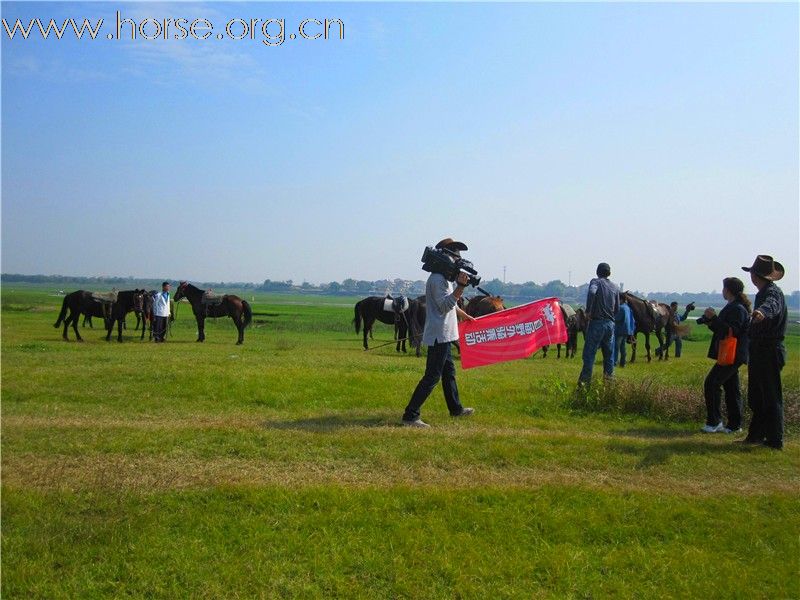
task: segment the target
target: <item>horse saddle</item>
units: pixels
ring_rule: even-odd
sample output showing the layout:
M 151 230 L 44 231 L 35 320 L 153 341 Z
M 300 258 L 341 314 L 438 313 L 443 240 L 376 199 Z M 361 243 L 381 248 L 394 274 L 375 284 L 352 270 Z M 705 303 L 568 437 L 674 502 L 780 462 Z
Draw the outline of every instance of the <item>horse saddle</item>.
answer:
M 407 311 L 409 307 L 409 302 L 406 296 L 398 295 L 396 298 L 389 295 L 384 300 L 384 305 L 383 307 L 384 311 L 391 312 L 398 314 Z
M 563 311 L 566 318 L 570 319 L 576 316 L 576 313 L 574 309 L 568 304 L 564 303 L 560 303 L 560 305 Z
M 209 291 L 203 293 L 201 300 L 201 304 L 208 306 L 215 306 L 221 304 L 224 298 L 224 295 L 215 294 Z
M 118 291 L 112 291 L 104 293 L 98 292 L 91 292 L 91 297 L 94 301 L 102 303 L 116 303 L 118 296 Z

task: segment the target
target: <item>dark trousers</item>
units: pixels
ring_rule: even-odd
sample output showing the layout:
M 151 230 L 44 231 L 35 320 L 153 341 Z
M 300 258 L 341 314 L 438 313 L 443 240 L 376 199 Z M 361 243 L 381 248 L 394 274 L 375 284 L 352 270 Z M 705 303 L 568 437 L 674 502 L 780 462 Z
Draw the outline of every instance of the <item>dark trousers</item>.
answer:
M 413 392 L 411 399 L 404 412 L 403 419 L 409 421 L 417 420 L 420 416 L 420 409 L 441 378 L 444 394 L 448 409 L 451 415 L 457 415 L 461 413 L 463 408 L 460 402 L 455 376 L 455 366 L 451 356 L 451 343 L 437 343 L 428 347 L 425 373 Z
M 783 400 L 780 373 L 785 363 L 785 350 L 780 343 L 751 343 L 749 350 L 748 377 L 748 404 L 752 412 L 752 416 L 747 437 L 750 441 L 764 441 L 773 447 L 783 447 Z
M 707 416 L 706 425 L 717 426 L 722 420 L 720 409 L 721 401 L 721 392 L 724 388 L 728 422 L 727 425 L 728 429 L 737 430 L 741 427 L 742 415 L 742 402 L 738 372 L 739 365 L 722 366 L 715 364 L 706 377 L 704 387 Z
M 167 317 L 153 316 L 153 337 L 156 342 L 163 342 L 165 338 L 167 325 Z

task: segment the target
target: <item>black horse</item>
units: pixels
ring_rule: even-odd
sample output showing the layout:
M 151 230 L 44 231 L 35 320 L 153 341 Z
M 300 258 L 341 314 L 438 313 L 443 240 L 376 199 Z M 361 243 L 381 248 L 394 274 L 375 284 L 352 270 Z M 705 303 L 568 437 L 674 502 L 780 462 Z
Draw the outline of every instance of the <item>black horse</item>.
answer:
M 365 351 L 369 349 L 367 338 L 372 336 L 372 328 L 376 320 L 389 325 L 393 325 L 395 329 L 395 339 L 397 339 L 396 352 L 406 352 L 406 340 L 408 336 L 410 321 L 410 312 L 411 300 L 405 310 L 397 302 L 393 302 L 391 310 L 385 310 L 385 300 L 400 300 L 387 297 L 370 296 L 356 303 L 354 309 L 354 320 L 355 330 L 358 335 L 361 331 L 362 322 L 363 320 L 363 344 Z
M 118 317 L 124 306 L 133 306 L 135 295 L 143 293 L 143 290 L 132 290 L 117 293 L 116 303 L 99 301 L 93 293 L 85 290 L 79 290 L 66 295 L 62 302 L 62 307 L 54 327 L 58 328 L 63 322 L 63 339 L 68 341 L 68 329 L 71 324 L 77 340 L 82 341 L 77 325 L 81 315 L 92 317 L 98 317 L 103 319 L 107 332 L 106 341 L 110 340 L 113 323 Z M 128 308 L 122 315 L 121 319 L 124 320 L 124 316 L 132 308 Z M 121 321 L 119 339 L 121 342 Z M 121 302 L 120 307 L 116 306 Z
M 120 291 L 117 295 L 117 299 L 113 304 L 111 308 L 111 316 L 106 324 L 107 332 L 106 341 L 110 341 L 112 331 L 115 321 L 118 325 L 118 332 L 117 341 L 122 343 L 122 332 L 124 325 L 126 315 L 130 312 L 135 310 L 136 306 L 141 306 L 146 292 L 143 288 L 134 290 Z
M 83 341 L 78 329 L 77 324 L 81 315 L 98 317 L 104 319 L 104 323 L 110 317 L 110 311 L 108 305 L 95 300 L 91 292 L 83 290 L 80 290 L 67 294 L 62 301 L 62 307 L 54 327 L 57 328 L 63 323 L 63 332 L 62 336 L 64 340 L 68 340 L 68 329 L 70 325 L 73 328 L 77 341 Z
M 577 344 L 578 334 L 580 330 L 580 319 L 578 313 L 570 305 L 559 302 L 560 307 L 568 336 L 565 346 L 565 358 L 574 358 L 577 350 Z M 549 345 L 542 346 L 543 358 L 546 358 L 549 349 Z M 560 358 L 562 344 L 557 344 L 557 359 Z
M 206 290 L 202 290 L 182 280 L 174 297 L 175 303 L 185 298 L 191 303 L 198 327 L 198 337 L 197 342 L 205 341 L 204 324 L 206 317 L 231 317 L 238 331 L 237 345 L 243 344 L 244 338 L 244 330 L 252 322 L 252 311 L 248 302 L 235 295 L 211 296 L 206 294 Z

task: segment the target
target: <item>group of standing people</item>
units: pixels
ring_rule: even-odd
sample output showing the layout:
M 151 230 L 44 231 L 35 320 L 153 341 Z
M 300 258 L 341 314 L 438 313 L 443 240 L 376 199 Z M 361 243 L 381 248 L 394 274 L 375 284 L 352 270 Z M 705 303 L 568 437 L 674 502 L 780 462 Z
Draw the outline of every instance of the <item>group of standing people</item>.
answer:
M 701 431 L 735 433 L 742 430 L 742 403 L 738 371 L 746 363 L 748 367 L 748 404 L 753 414 L 747 435 L 740 443 L 760 444 L 777 449 L 783 448 L 783 404 L 780 374 L 785 362 L 784 338 L 787 321 L 787 310 L 783 293 L 775 283 L 784 276 L 784 267 L 770 256 L 759 254 L 751 267 L 742 267 L 758 290 L 754 307 L 744 292 L 744 283 L 734 276 L 723 279 L 723 296 L 728 304 L 717 314 L 713 308 L 707 308 L 697 322 L 708 326 L 713 333 L 707 357 L 717 360 L 703 384 L 708 418 Z M 441 380 L 447 407 L 452 417 L 466 417 L 474 414 L 474 409 L 462 406 L 456 382 L 456 371 L 451 352 L 451 344 L 458 340 L 457 319 L 474 320 L 456 305 L 467 284 L 467 277 L 463 273 L 452 283 L 439 273 L 431 273 L 426 284 L 427 317 L 422 341 L 428 348 L 425 373 L 413 392 L 402 418 L 403 425 L 421 428 L 430 427 L 420 417 L 422 405 Z M 590 385 L 597 349 L 602 351 L 604 377 L 612 378 L 616 362 L 624 368 L 626 356 L 625 346 L 635 334 L 635 320 L 625 296 L 610 279 L 611 269 L 607 262 L 597 265 L 596 278 L 590 280 L 586 304 L 587 325 L 583 355 L 583 366 L 578 379 L 578 390 L 584 390 Z M 456 256 L 468 249 L 464 243 L 447 238 L 437 244 L 437 249 L 446 249 Z M 733 358 L 720 360 L 722 340 L 733 337 L 737 341 Z M 669 312 L 676 325 L 685 320 L 693 307 L 689 304 L 681 317 L 677 313 L 677 303 L 673 303 Z M 720 408 L 724 389 L 728 421 L 723 424 Z M 675 333 L 676 357 L 681 353 L 680 337 Z
M 754 307 L 744 292 L 744 283 L 734 276 L 723 279 L 723 296 L 727 303 L 718 315 L 713 308 L 707 308 L 697 322 L 708 326 L 713 333 L 707 357 L 717 361 L 707 376 L 704 385 L 707 419 L 701 431 L 709 433 L 736 433 L 742 431 L 742 401 L 738 373 L 742 365 L 748 365 L 748 405 L 753 415 L 747 434 L 741 442 L 745 444 L 760 444 L 776 449 L 783 448 L 783 399 L 780 373 L 785 363 L 784 339 L 788 315 L 783 291 L 774 283 L 784 276 L 784 267 L 769 255 L 758 255 L 751 267 L 741 267 L 747 272 L 758 291 Z M 590 280 L 585 311 L 589 320 L 583 354 L 583 366 L 578 381 L 578 390 L 584 389 L 590 385 L 594 362 L 598 348 L 602 351 L 604 376 L 611 379 L 616 361 L 625 366 L 625 345 L 634 333 L 635 327 L 632 312 L 615 284 L 609 280 L 611 269 L 607 263 L 600 263 L 597 268 L 597 278 Z M 720 344 L 728 336 L 736 339 L 735 353 L 730 360 L 720 360 Z M 692 306 L 688 306 L 682 317 L 677 314 L 677 303 L 673 302 L 669 311 L 676 326 L 687 318 Z M 728 422 L 724 425 L 721 414 L 721 398 L 724 390 Z M 677 358 L 681 353 L 680 336 L 676 333 L 668 341 L 675 340 Z
M 742 401 L 738 373 L 740 367 L 747 363 L 748 375 L 748 405 L 753 415 L 746 436 L 740 443 L 757 444 L 780 450 L 783 446 L 784 418 L 781 373 L 786 357 L 784 339 L 788 317 L 788 313 L 783 292 L 775 283 L 785 275 L 784 267 L 769 255 L 758 255 L 751 267 L 741 267 L 750 274 L 751 281 L 758 291 L 753 306 L 744 292 L 744 283 L 736 277 L 723 279 L 723 295 L 728 303 L 718 314 L 710 307 L 698 321 L 707 325 L 714 332 L 707 357 L 718 360 L 721 342 L 728 336 L 736 338 L 736 349 L 732 365 L 714 364 L 705 381 L 705 394 L 707 418 L 703 431 L 709 433 L 725 432 L 732 433 L 742 431 Z M 721 390 L 724 390 L 728 421 L 724 426 L 720 415 Z

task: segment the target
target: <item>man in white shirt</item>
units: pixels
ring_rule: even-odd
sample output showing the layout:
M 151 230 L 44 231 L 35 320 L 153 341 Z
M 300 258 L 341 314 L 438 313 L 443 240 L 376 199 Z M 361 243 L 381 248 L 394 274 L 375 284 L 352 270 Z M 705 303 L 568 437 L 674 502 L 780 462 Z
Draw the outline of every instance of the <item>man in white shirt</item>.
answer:
M 170 315 L 170 283 L 165 280 L 162 284 L 162 291 L 159 293 L 153 293 L 153 316 L 154 320 L 153 327 L 153 336 L 156 343 L 165 341 L 167 325 L 167 320 Z
M 467 274 L 461 272 L 455 282 L 448 281 L 443 274 L 431 273 L 426 284 L 426 319 L 422 342 L 428 347 L 427 361 L 425 374 L 416 387 L 401 419 L 404 426 L 426 428 L 430 426 L 419 418 L 422 405 L 436 386 L 441 381 L 448 409 L 452 417 L 465 417 L 473 414 L 475 409 L 461 405 L 456 382 L 456 372 L 451 353 L 451 344 L 459 339 L 457 320 L 458 316 L 471 321 L 475 319 L 456 306 L 468 282 Z M 446 249 L 457 256 L 468 249 L 464 243 L 446 237 L 436 245 L 436 249 Z

